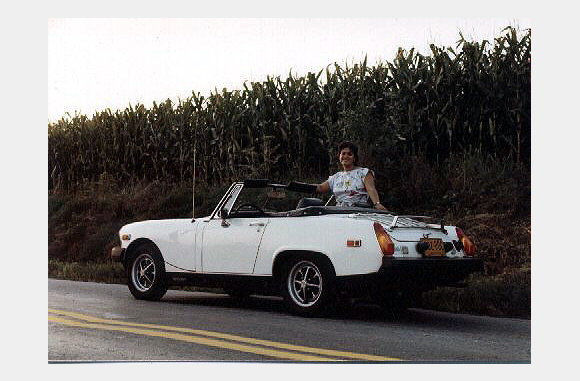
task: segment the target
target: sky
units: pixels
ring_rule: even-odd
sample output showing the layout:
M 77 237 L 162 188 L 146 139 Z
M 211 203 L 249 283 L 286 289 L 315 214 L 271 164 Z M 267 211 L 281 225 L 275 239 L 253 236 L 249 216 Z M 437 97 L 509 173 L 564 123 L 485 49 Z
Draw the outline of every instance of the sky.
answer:
M 336 62 L 341 65 L 361 62 L 366 55 L 369 65 L 392 60 L 400 46 L 406 49 L 413 47 L 422 54 L 430 54 L 429 45 L 433 43 L 439 46 L 456 46 L 460 30 L 467 39 L 493 41 L 507 25 L 517 26 L 522 30 L 532 27 L 530 19 L 504 18 L 455 18 L 415 19 L 403 18 L 263 19 L 154 19 L 48 18 L 48 119 L 49 123 L 76 112 L 90 116 L 96 111 L 122 109 L 140 102 L 149 108 L 153 101 L 186 99 L 194 92 L 206 95 L 213 91 L 241 89 L 245 81 L 264 81 L 268 75 L 286 78 L 290 72 L 300 75 L 319 71 Z

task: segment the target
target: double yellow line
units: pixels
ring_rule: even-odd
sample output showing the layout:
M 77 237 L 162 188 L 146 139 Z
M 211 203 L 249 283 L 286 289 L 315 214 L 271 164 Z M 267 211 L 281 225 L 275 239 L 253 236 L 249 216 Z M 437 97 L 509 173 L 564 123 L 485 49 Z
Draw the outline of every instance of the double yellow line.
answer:
M 256 354 L 279 359 L 298 361 L 313 361 L 317 362 L 330 361 L 350 361 L 354 360 L 363 361 L 402 361 L 398 358 L 379 356 L 303 346 L 251 338 L 216 332 L 170 326 L 136 323 L 100 318 L 83 314 L 49 308 L 49 321 L 73 327 L 125 332 L 148 336 L 165 338 L 248 353 Z

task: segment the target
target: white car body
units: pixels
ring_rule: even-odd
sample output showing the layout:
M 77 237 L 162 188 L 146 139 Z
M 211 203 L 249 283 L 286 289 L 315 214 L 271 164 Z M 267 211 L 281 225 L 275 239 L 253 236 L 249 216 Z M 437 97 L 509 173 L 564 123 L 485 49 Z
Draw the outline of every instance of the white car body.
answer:
M 216 216 L 196 219 L 151 220 L 133 223 L 123 226 L 119 235 L 130 235 L 130 239 L 121 241 L 121 247 L 125 249 L 138 239 L 147 239 L 153 242 L 163 254 L 167 272 L 187 272 L 267 276 L 272 275 L 272 267 L 277 254 L 286 251 L 314 251 L 326 255 L 333 263 L 337 276 L 366 274 L 377 272 L 382 264 L 382 255 L 373 228 L 373 221 L 381 222 L 395 243 L 394 259 L 418 259 L 423 257 L 412 244 L 426 232 L 424 227 L 405 229 L 390 229 L 394 215 L 369 215 L 352 213 L 301 217 L 230 219 L 230 227 L 221 227 L 222 219 Z M 454 226 L 444 226 L 447 234 L 433 228 L 429 232 L 429 237 L 450 240 L 459 240 Z M 463 258 L 467 254 L 454 248 L 445 254 L 445 258 Z M 346 247 L 347 240 L 358 240 L 362 244 L 357 247 Z
M 120 229 L 122 260 L 126 266 L 127 253 L 139 243 L 147 242 L 157 247 L 164 261 L 164 271 L 170 283 L 191 283 L 191 279 L 220 279 L 225 281 L 245 279 L 263 279 L 277 282 L 275 269 L 277 260 L 281 255 L 289 255 L 315 253 L 326 258 L 331 265 L 335 275 L 338 279 L 377 274 L 392 264 L 425 264 L 437 270 L 437 264 L 461 268 L 462 276 L 481 268 L 481 261 L 467 255 L 462 245 L 458 244 L 461 240 L 455 227 L 420 220 L 425 219 L 391 215 L 377 210 L 356 208 L 344 211 L 337 207 L 313 206 L 282 213 L 248 214 L 236 217 L 228 214 L 245 184 L 234 182 L 210 216 L 193 219 L 154 220 L 132 223 L 124 226 Z M 427 258 L 417 248 L 417 243 L 426 237 L 447 242 L 445 254 L 434 258 Z M 394 244 L 394 252 L 386 258 L 381 249 L 375 230 L 375 223 L 379 223 Z M 221 217 L 222 210 L 226 210 L 226 218 Z M 450 284 L 459 279 L 450 279 Z

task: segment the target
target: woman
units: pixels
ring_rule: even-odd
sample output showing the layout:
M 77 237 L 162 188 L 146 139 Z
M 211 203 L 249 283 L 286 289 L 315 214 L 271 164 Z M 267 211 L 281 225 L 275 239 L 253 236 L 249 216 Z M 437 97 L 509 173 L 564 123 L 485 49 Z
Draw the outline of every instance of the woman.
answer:
M 343 142 L 338 146 L 340 164 L 342 165 L 343 171 L 335 173 L 326 181 L 318 185 L 302 184 L 314 190 L 318 193 L 326 193 L 332 191 L 335 196 L 337 205 L 347 207 L 364 205 L 368 205 L 369 196 L 374 209 L 387 210 L 380 202 L 378 194 L 376 190 L 373 172 L 366 168 L 358 166 L 358 147 L 351 142 Z M 298 183 L 293 182 L 296 186 Z

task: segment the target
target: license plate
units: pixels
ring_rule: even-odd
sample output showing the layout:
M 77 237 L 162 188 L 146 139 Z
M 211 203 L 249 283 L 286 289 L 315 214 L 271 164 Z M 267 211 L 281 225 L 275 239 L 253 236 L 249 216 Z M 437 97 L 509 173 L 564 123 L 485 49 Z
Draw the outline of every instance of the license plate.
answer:
M 429 248 L 425 251 L 424 255 L 427 256 L 444 256 L 445 252 L 443 243 L 442 239 L 434 238 L 422 238 L 420 239 L 422 242 L 426 242 L 429 244 Z

